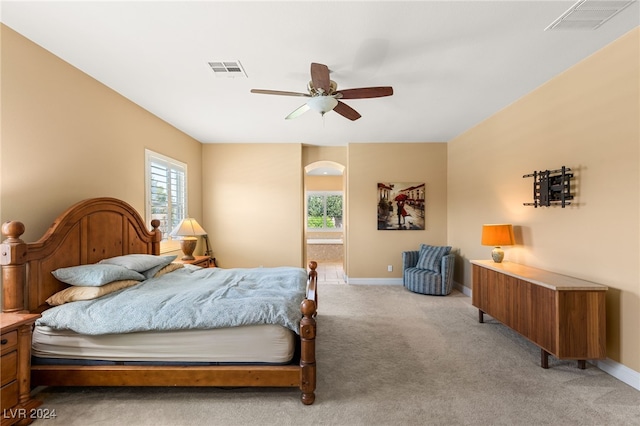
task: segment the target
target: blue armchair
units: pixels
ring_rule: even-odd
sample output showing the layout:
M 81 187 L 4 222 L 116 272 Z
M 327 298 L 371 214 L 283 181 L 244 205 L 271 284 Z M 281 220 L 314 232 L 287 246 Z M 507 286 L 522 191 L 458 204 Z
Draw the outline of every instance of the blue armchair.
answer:
M 403 267 L 403 283 L 404 287 L 413 292 L 422 294 L 433 295 L 447 295 L 452 291 L 455 255 L 450 253 L 451 247 L 437 247 L 425 245 L 421 245 L 420 250 L 412 251 L 406 251 L 402 253 Z

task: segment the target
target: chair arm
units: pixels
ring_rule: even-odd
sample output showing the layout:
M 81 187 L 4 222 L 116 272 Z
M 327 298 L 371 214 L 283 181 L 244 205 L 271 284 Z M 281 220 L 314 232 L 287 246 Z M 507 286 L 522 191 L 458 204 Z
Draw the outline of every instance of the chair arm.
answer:
M 403 270 L 406 270 L 407 268 L 414 267 L 416 266 L 418 261 L 419 255 L 419 251 L 404 251 L 403 253 L 402 251 Z
M 443 284 L 444 284 L 450 288 L 453 278 L 454 272 L 455 258 L 455 254 L 451 253 L 442 257 L 441 264 L 441 268 L 442 280 Z

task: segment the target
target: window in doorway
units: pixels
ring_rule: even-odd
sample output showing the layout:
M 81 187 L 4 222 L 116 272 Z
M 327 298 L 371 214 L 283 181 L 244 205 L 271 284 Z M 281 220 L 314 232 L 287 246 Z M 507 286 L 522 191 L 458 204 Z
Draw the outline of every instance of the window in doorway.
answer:
M 307 191 L 307 229 L 313 231 L 319 231 L 323 230 L 332 231 L 337 231 L 342 229 L 343 217 L 343 193 L 339 191 L 332 192 Z

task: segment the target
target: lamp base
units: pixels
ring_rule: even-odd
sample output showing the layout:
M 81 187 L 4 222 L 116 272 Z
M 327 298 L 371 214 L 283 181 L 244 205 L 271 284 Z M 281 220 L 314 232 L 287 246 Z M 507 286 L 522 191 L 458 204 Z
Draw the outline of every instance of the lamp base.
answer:
M 503 261 L 504 257 L 504 252 L 500 247 L 496 247 L 491 251 L 492 258 L 495 263 L 500 263 Z
M 181 259 L 184 260 L 193 260 L 196 258 L 192 255 L 196 247 L 197 243 L 197 238 L 192 238 L 194 239 L 182 239 L 180 245 L 184 255 Z

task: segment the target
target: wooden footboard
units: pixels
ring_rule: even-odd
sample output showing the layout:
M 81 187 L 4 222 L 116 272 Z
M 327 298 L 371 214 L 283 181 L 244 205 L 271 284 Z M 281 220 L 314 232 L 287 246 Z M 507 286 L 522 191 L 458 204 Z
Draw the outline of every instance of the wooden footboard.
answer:
M 2 231 L 6 238 L 0 246 L 0 264 L 2 268 L 3 289 L 2 312 L 41 312 L 48 307 L 44 300 L 66 286 L 54 279 L 50 272 L 58 268 L 98 262 L 104 258 L 137 253 L 158 255 L 161 236 L 156 220 L 151 231 L 147 230 L 139 214 L 125 202 L 111 198 L 96 198 L 77 203 L 59 216 L 41 239 L 33 243 L 26 243 L 20 239 L 25 230 L 24 224 L 16 221 L 3 224 Z M 31 386 L 148 386 L 297 387 L 301 390 L 301 401 L 308 406 L 315 401 L 316 375 L 315 347 L 317 303 L 317 262 L 310 262 L 306 298 L 301 302 L 300 341 L 300 364 L 266 366 L 262 365 L 218 366 L 128 366 L 32 365 L 31 370 Z

